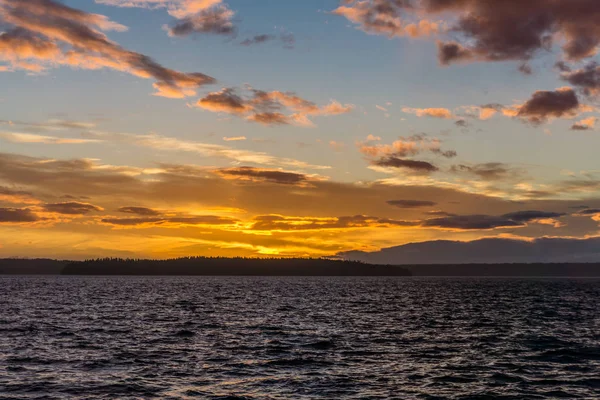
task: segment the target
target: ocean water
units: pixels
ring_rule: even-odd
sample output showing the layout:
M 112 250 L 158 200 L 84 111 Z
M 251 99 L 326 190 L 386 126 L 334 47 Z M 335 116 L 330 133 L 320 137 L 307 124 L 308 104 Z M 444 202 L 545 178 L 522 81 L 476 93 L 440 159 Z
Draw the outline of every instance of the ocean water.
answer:
M 4 277 L 0 277 L 0 398 L 87 399 L 140 398 L 263 399 L 489 399 L 600 398 L 600 279 L 301 278 L 253 277 Z

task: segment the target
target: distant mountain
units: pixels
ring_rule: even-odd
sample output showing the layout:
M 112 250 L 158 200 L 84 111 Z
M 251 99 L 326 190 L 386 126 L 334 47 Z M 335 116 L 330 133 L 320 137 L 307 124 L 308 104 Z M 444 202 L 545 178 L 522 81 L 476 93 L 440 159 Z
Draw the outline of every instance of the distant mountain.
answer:
M 337 254 L 341 259 L 378 264 L 407 265 L 430 264 L 491 264 L 514 263 L 596 263 L 600 262 L 600 238 L 579 239 L 542 238 L 531 241 L 489 238 L 469 242 L 447 241 L 432 241 L 408 244 L 384 249 L 374 252 L 350 251 Z

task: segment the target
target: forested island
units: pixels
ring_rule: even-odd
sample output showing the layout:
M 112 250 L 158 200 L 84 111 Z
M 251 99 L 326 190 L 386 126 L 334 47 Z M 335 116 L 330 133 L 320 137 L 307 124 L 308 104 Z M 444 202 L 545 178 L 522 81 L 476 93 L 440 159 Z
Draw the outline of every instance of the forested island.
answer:
M 294 258 L 270 258 L 266 259 L 250 258 L 192 257 L 164 260 L 130 259 L 108 258 L 67 263 L 60 273 L 64 275 L 173 275 L 186 276 L 190 275 L 225 276 L 410 276 L 411 272 L 399 266 L 366 264 L 361 262 L 324 259 Z

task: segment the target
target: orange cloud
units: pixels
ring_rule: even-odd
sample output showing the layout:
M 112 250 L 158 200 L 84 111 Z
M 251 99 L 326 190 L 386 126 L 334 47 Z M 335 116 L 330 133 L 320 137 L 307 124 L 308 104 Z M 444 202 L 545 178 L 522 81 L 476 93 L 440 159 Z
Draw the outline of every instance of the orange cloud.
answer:
M 448 119 L 452 119 L 456 117 L 453 114 L 449 109 L 443 108 L 410 108 L 406 107 L 401 110 L 406 113 L 413 114 L 419 117 L 425 117 L 425 116 L 437 118 Z
M 275 125 L 294 124 L 300 126 L 310 127 L 314 125 L 308 116 L 329 116 L 350 113 L 355 107 L 350 104 L 342 104 L 334 100 L 324 106 L 320 107 L 314 103 L 289 92 L 274 91 L 268 92 L 249 88 L 250 94 L 239 94 L 235 88 L 224 88 L 219 91 L 210 93 L 196 103 L 196 107 L 215 112 L 222 112 L 244 117 L 248 121 L 256 122 L 266 125 Z M 287 115 L 282 112 L 286 110 L 292 114 Z
M 0 15 L 5 23 L 13 27 L 0 36 L 0 59 L 8 62 L 12 69 L 24 69 L 35 72 L 59 65 L 69 66 L 74 68 L 95 69 L 107 68 L 129 73 L 140 78 L 155 80 L 156 95 L 174 98 L 193 96 L 199 87 L 216 82 L 213 78 L 201 73 L 185 73 L 166 68 L 145 55 L 127 50 L 107 38 L 103 31 L 116 30 L 122 31 L 127 28 L 101 15 L 87 13 L 50 0 L 33 0 L 24 2 L 19 0 L 1 0 L 0 5 Z

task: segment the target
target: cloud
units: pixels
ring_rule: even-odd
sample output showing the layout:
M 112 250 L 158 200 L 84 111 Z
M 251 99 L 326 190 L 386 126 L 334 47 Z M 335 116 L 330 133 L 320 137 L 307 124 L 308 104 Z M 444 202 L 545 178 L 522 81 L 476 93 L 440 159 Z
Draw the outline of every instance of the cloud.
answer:
M 594 96 L 600 93 L 600 65 L 596 62 L 591 62 L 580 69 L 573 71 L 567 66 L 563 64 L 559 64 L 563 73 L 561 74 L 561 78 L 584 92 L 587 96 Z
M 223 112 L 243 117 L 250 121 L 256 122 L 266 125 L 279 125 L 292 124 L 302 126 L 315 126 L 308 117 L 315 116 L 331 116 L 349 113 L 354 109 L 354 105 L 348 104 L 343 105 L 335 100 L 324 106 L 320 107 L 313 102 L 302 98 L 291 92 L 272 91 L 270 92 L 248 88 L 245 94 L 234 88 L 224 88 L 219 91 L 210 93 L 196 103 L 196 107 L 215 112 Z M 283 111 L 290 113 L 286 115 Z
M 452 158 L 457 155 L 456 151 L 450 150 L 441 150 L 442 141 L 437 138 L 431 138 L 424 134 L 419 134 L 406 137 L 402 137 L 390 144 L 373 143 L 380 141 L 381 138 L 370 135 L 363 141 L 358 141 L 356 144 L 360 152 L 369 157 L 388 156 L 393 156 L 402 158 L 409 156 L 414 156 L 424 152 L 428 152 L 448 158 Z
M 222 0 L 96 0 L 96 3 L 120 7 L 135 7 L 153 9 L 162 8 L 166 8 L 169 14 L 177 20 L 169 26 L 165 27 L 170 36 L 185 36 L 194 33 L 205 33 L 221 35 L 232 35 L 237 32 L 232 20 L 235 14 Z
M 438 42 L 438 59 L 440 63 L 445 66 L 458 62 L 467 62 L 472 61 L 475 56 L 472 51 L 466 48 L 460 44 L 455 42 L 448 42 L 446 43 Z
M 88 203 L 74 202 L 65 202 L 63 203 L 59 203 L 45 204 L 42 208 L 46 211 L 60 214 L 73 215 L 83 215 L 92 212 L 104 211 L 102 208 Z
M 524 226 L 524 223 L 516 221 L 503 217 L 484 215 L 465 215 L 461 216 L 450 216 L 431 219 L 427 220 L 422 223 L 422 227 L 429 227 L 454 230 L 487 230 L 501 228 L 519 227 Z
M 600 222 L 600 209 L 596 208 L 585 208 L 587 209 L 582 209 L 577 212 L 573 214 L 573 216 L 578 217 L 588 217 L 592 219 L 593 221 Z
M 255 216 L 251 229 L 258 231 L 304 231 L 330 229 L 349 229 L 373 227 L 385 228 L 396 227 L 414 227 L 416 224 L 412 221 L 406 221 L 360 215 L 329 218 L 293 217 L 278 215 Z
M 223 140 L 226 141 L 244 141 L 248 139 L 244 136 L 235 136 L 233 137 L 223 137 Z
M 235 89 L 231 88 L 224 88 L 220 91 L 210 93 L 196 103 L 198 107 L 214 112 L 222 112 L 234 114 L 243 114 L 253 110 L 252 106 L 246 103 L 244 99 L 235 93 Z
M 251 163 L 263 165 L 271 165 L 300 168 L 315 169 L 329 169 L 329 166 L 315 165 L 298 160 L 273 156 L 267 153 L 248 150 L 242 150 L 222 145 L 213 144 L 191 141 L 187 141 L 172 137 L 163 136 L 155 134 L 139 135 L 122 133 L 118 134 L 103 132 L 88 132 L 87 135 L 92 138 L 101 140 L 134 145 L 164 151 L 180 151 L 196 153 L 206 157 L 212 157 L 226 159 L 242 163 Z
M 439 210 L 435 210 L 433 211 L 429 211 L 425 212 L 426 215 L 436 217 L 446 217 L 457 216 L 456 214 L 450 213 L 443 211 Z
M 33 196 L 33 194 L 27 191 L 19 190 L 15 190 L 4 186 L 0 186 L 0 201 L 15 204 L 37 204 L 41 202 Z
M 309 180 L 307 175 L 297 173 L 275 170 L 271 170 L 248 167 L 239 167 L 235 168 L 228 168 L 215 170 L 216 173 L 227 178 L 254 181 L 265 181 L 279 184 L 296 185 L 305 183 Z
M 466 173 L 474 175 L 483 180 L 488 181 L 492 181 L 501 180 L 513 177 L 519 173 L 506 164 L 502 163 L 481 163 L 483 164 L 466 165 L 464 164 L 454 165 L 450 168 L 450 172 L 455 173 Z
M 340 6 L 332 13 L 343 16 L 367 33 L 396 37 L 405 35 L 422 37 L 433 33 L 438 36 L 447 36 L 450 40 L 441 40 L 437 47 L 441 64 L 464 61 L 528 61 L 541 51 L 549 51 L 555 42 L 562 42 L 563 58 L 576 61 L 593 56 L 597 53 L 600 42 L 600 29 L 597 23 L 597 16 L 600 12 L 600 6 L 596 0 L 579 0 L 576 7 L 571 2 L 559 0 L 509 0 L 498 3 L 487 0 L 426 0 L 422 1 L 400 0 L 343 0 Z M 444 16 L 449 23 L 431 22 Z
M 13 120 L 0 120 L 0 125 L 8 125 L 12 127 L 19 126 L 25 129 L 29 130 L 38 131 L 36 130 L 47 131 L 74 130 L 80 129 L 84 130 L 96 128 L 96 123 L 79 121 L 55 119 L 51 119 L 41 123 L 36 123 Z
M 401 110 L 406 113 L 413 114 L 419 117 L 425 117 L 425 116 L 444 119 L 451 119 L 455 118 L 451 111 L 445 108 L 426 108 L 422 109 L 418 108 L 411 108 L 406 107 Z
M 266 42 L 271 41 L 276 39 L 276 36 L 271 34 L 260 34 L 262 35 L 257 35 L 251 38 L 246 39 L 239 43 L 243 46 L 248 46 L 265 43 Z
M 422 222 L 422 227 L 431 227 L 443 229 L 458 230 L 487 230 L 518 227 L 524 227 L 528 223 L 538 223 L 550 225 L 557 227 L 563 226 L 555 219 L 567 214 L 561 213 L 538 211 L 520 211 L 505 214 L 501 216 L 481 215 L 456 215 L 450 214 L 437 218 L 429 219 Z
M 94 70 L 106 68 L 128 73 L 140 78 L 155 80 L 156 95 L 175 98 L 181 98 L 195 95 L 198 88 L 215 82 L 214 78 L 201 73 L 185 73 L 166 68 L 145 55 L 127 50 L 107 38 L 103 31 L 113 30 L 124 31 L 126 27 L 111 21 L 106 16 L 87 13 L 50 0 L 1 0 L 0 5 L 0 18 L 9 28 L 0 35 L 0 60 L 8 62 L 11 69 L 23 69 L 35 72 L 40 72 L 50 67 L 59 66 Z
M 121 207 L 117 210 L 120 212 L 129 214 L 133 214 L 141 216 L 157 216 L 161 214 L 162 213 L 158 211 L 150 208 L 142 207 L 128 206 L 126 207 Z
M 213 225 L 233 225 L 240 221 L 239 220 L 226 217 L 207 215 L 203 216 L 186 216 L 160 217 L 119 218 L 102 218 L 100 222 L 110 225 L 121 227 L 150 227 L 158 225 L 168 227 L 178 227 L 184 225 L 204 225 L 208 226 Z
M 579 121 L 572 125 L 570 129 L 573 130 L 590 130 L 594 128 L 596 123 L 598 119 L 595 117 L 590 117 Z
M 202 10 L 195 14 L 183 16 L 173 24 L 165 29 L 170 36 L 186 36 L 195 33 L 206 33 L 222 35 L 233 35 L 237 32 L 233 24 L 232 20 L 235 13 L 224 5 L 217 5 L 212 7 Z
M 0 132 L 0 138 L 11 142 L 18 143 L 29 143 L 52 144 L 81 144 L 96 143 L 99 141 L 93 139 L 71 138 L 64 138 L 52 136 L 31 134 L 26 133 L 8 132 Z
M 370 34 L 376 34 L 388 36 L 389 38 L 408 35 L 413 37 L 430 35 L 437 32 L 440 29 L 437 23 L 425 20 L 414 23 L 403 20 L 403 12 L 412 8 L 411 1 L 397 0 L 384 1 L 378 0 L 373 1 L 355 0 L 344 0 L 340 6 L 331 12 L 334 14 L 343 16 L 356 25 L 362 30 Z
M 487 120 L 491 118 L 506 108 L 502 104 L 492 103 L 479 106 L 463 106 L 459 108 L 463 113 L 467 117 L 472 118 L 476 118 L 480 120 Z M 459 121 L 455 123 L 460 126 Z
M 547 215 L 583 203 L 579 198 L 567 201 L 559 198 L 573 198 L 575 192 L 565 189 L 555 192 L 554 198 L 546 200 L 523 200 L 518 203 L 505 198 L 468 192 L 459 185 L 448 186 L 414 183 L 393 185 L 380 182 L 331 182 L 307 175 L 307 184 L 277 184 L 267 181 L 265 175 L 242 182 L 217 174 L 214 167 L 156 164 L 146 168 L 109 165 L 92 160 L 60 160 L 0 154 L 0 185 L 15 191 L 34 193 L 42 199 L 57 199 L 68 193 L 78 199 L 89 196 L 89 202 L 106 210 L 115 210 L 112 215 L 92 211 L 75 220 L 66 216 L 46 215 L 42 208 L 47 201 L 29 206 L 31 213 L 61 221 L 60 225 L 43 230 L 31 229 L 22 232 L 26 239 L 39 243 L 30 255 L 50 255 L 57 243 L 62 243 L 64 254 L 71 255 L 76 243 L 80 244 L 78 257 L 109 256 L 118 249 L 131 251 L 132 256 L 151 256 L 160 257 L 192 253 L 192 244 L 204 243 L 194 249 L 208 255 L 241 255 L 231 247 L 246 245 L 245 255 L 256 254 L 258 245 L 274 254 L 319 256 L 357 248 L 375 249 L 409 241 L 426 240 L 430 238 L 475 238 L 485 234 L 487 230 L 442 228 L 424 226 L 422 222 L 449 215 L 422 213 L 436 208 L 427 206 L 412 208 L 397 208 L 385 202 L 397 200 L 431 201 L 446 205 L 441 209 L 455 215 L 492 215 L 497 219 L 521 220 L 525 217 L 506 216 L 521 210 L 537 210 L 539 219 L 517 224 L 523 235 L 534 236 L 557 233 L 581 237 L 597 231 L 597 223 L 568 216 L 563 219 L 570 224 L 557 230 L 553 226 L 539 224 L 550 222 Z M 211 215 L 240 221 L 230 224 L 195 223 L 190 217 Z M 273 231 L 261 230 L 268 227 L 265 221 L 253 228 L 258 221 L 253 218 L 273 214 L 281 215 L 285 220 L 272 221 Z M 23 238 L 11 238 L 5 229 L 0 241 L 12 251 L 22 250 L 13 243 Z M 133 209 L 127 214 L 116 209 L 140 206 L 156 211 L 160 215 L 142 215 Z M 600 206 L 600 200 L 585 191 L 586 204 L 592 209 Z M 139 232 L 135 228 L 152 229 Z M 91 250 L 101 244 L 101 250 Z M 4 207 L 26 207 L 8 205 Z
M 539 124 L 544 122 L 551 118 L 572 118 L 578 115 L 584 109 L 580 103 L 576 93 L 570 88 L 561 88 L 554 91 L 536 91 L 528 101 L 521 105 L 516 107 L 514 115 L 517 117 L 534 124 Z M 507 115 L 511 115 L 509 111 Z
M 525 75 L 531 75 L 533 74 L 533 70 L 531 66 L 530 65 L 526 63 L 523 63 L 519 66 L 518 71 Z
M 579 211 L 575 214 L 573 215 L 580 216 L 586 216 L 600 214 L 600 209 L 591 209 L 587 208 Z
M 397 158 L 397 157 L 392 156 L 390 157 L 382 158 L 373 162 L 373 165 L 384 167 L 392 168 L 405 169 L 411 170 L 415 172 L 427 173 L 434 172 L 439 170 L 439 168 L 428 162 L 424 161 L 404 159 Z
M 240 45 L 248 47 L 265 43 L 272 41 L 278 40 L 282 44 L 285 49 L 293 49 L 295 45 L 296 41 L 294 34 L 289 32 L 281 32 L 278 36 L 273 34 L 264 34 L 256 35 L 252 37 L 246 39 L 240 42 Z
M 41 220 L 38 216 L 29 209 L 7 208 L 0 208 L 0 224 L 9 223 L 22 223 L 35 222 Z
M 549 212 L 539 211 L 520 211 L 518 212 L 510 213 L 503 215 L 503 217 L 514 221 L 521 222 L 528 222 L 540 220 L 551 219 L 558 218 L 567 215 L 564 213 Z
M 386 203 L 399 208 L 408 209 L 412 208 L 431 207 L 437 205 L 437 203 L 432 201 L 418 200 L 391 200 Z
M 261 112 L 248 116 L 247 119 L 249 121 L 256 122 L 267 126 L 272 125 L 287 125 L 291 121 L 289 117 L 279 112 Z M 306 125 L 312 125 L 307 123 Z

